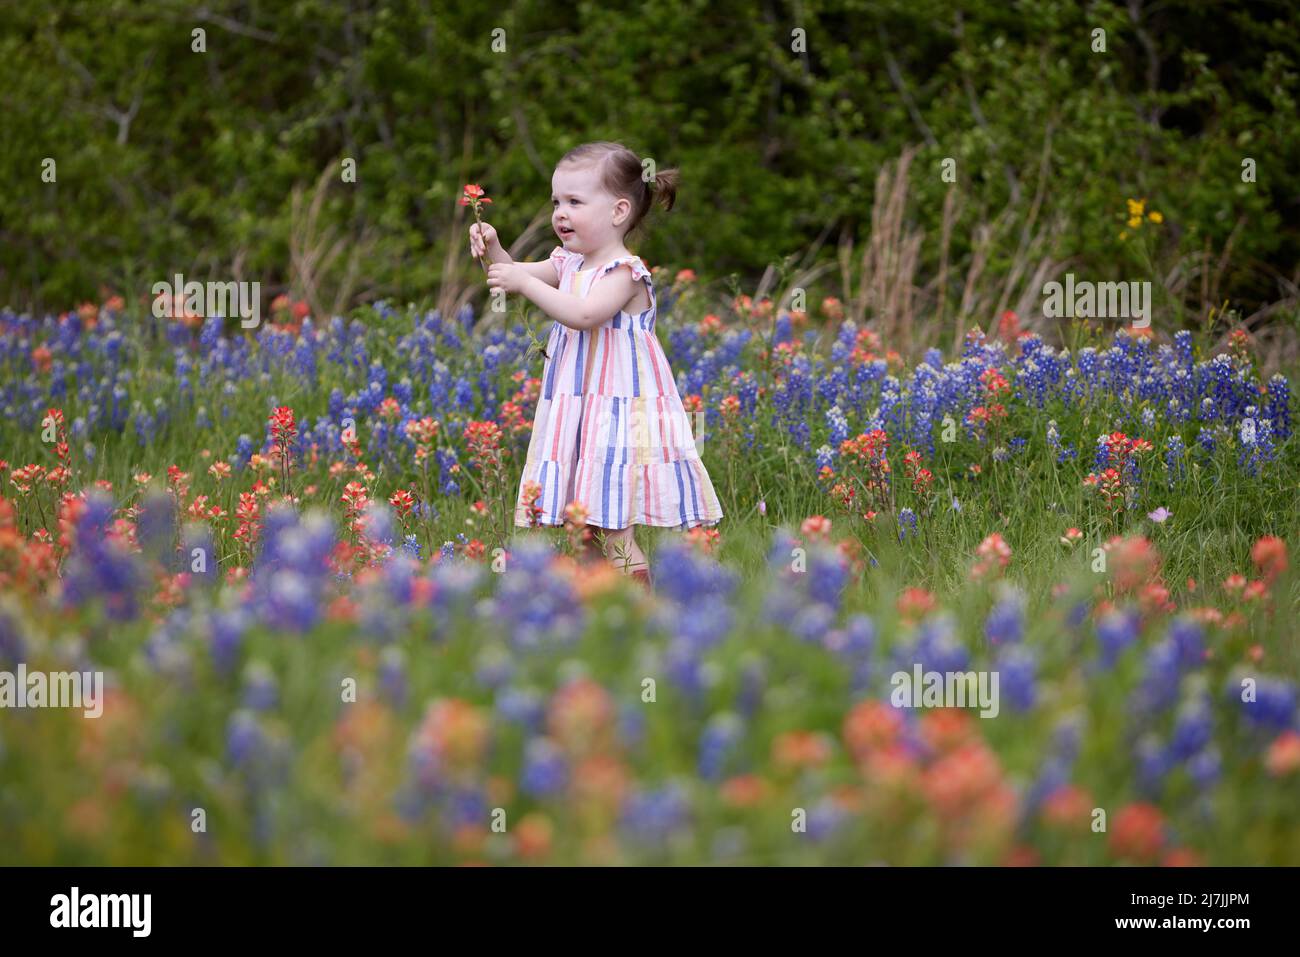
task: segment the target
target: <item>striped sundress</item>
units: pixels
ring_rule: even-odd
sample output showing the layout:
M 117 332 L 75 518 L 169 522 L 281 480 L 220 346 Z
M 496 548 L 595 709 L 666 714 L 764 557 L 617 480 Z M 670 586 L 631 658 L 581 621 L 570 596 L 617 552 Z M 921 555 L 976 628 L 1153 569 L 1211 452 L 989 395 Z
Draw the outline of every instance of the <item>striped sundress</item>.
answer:
M 528 504 L 523 499 L 524 485 L 534 481 L 541 487 L 539 524 L 562 525 L 566 506 L 575 501 L 586 506 L 589 525 L 619 530 L 637 524 L 685 529 L 701 525 L 716 525 L 722 517 L 721 506 L 696 448 L 691 428 L 665 355 L 655 333 L 656 303 L 652 276 L 638 256 L 620 257 L 598 268 L 582 269 L 584 256 L 558 247 L 549 255 L 559 278 L 559 290 L 585 297 L 595 282 L 618 266 L 629 265 L 636 280 L 646 280 L 651 307 L 635 316 L 621 310 L 600 326 L 581 333 L 555 321 L 549 333 L 542 385 L 517 501 L 515 526 L 528 527 Z

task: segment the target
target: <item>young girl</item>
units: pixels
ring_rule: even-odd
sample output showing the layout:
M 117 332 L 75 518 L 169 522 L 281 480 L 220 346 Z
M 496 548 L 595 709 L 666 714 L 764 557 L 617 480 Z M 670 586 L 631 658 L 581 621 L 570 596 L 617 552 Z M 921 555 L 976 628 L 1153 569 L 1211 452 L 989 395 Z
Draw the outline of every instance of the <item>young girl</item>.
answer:
M 648 586 L 648 562 L 632 535 L 635 524 L 685 528 L 719 523 L 723 512 L 698 452 L 671 370 L 655 333 L 656 303 L 650 271 L 624 245 L 625 236 L 642 222 L 654 199 L 671 210 L 676 194 L 677 170 L 660 170 L 651 184 L 643 180 L 641 159 L 620 144 L 599 141 L 574 148 L 559 161 L 552 179 L 553 226 L 561 243 L 544 262 L 514 263 L 489 224 L 470 226 L 471 253 L 489 258 L 488 287 L 524 295 L 555 320 L 547 338 L 541 390 L 521 483 L 514 525 L 529 528 L 531 502 L 523 501 L 523 490 L 531 481 L 541 488 L 539 524 L 562 525 L 566 506 L 575 501 L 586 507 L 589 528 L 603 532 L 603 553 Z

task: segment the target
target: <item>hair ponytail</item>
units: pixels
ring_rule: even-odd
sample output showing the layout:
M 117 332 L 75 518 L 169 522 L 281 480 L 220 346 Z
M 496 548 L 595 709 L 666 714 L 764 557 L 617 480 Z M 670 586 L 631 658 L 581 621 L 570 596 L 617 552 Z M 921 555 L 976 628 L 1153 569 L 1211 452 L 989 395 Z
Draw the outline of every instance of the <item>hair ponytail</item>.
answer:
M 672 210 L 675 201 L 680 176 L 678 168 L 671 168 L 657 171 L 653 181 L 649 185 L 651 189 L 653 201 L 658 203 L 666 211 Z

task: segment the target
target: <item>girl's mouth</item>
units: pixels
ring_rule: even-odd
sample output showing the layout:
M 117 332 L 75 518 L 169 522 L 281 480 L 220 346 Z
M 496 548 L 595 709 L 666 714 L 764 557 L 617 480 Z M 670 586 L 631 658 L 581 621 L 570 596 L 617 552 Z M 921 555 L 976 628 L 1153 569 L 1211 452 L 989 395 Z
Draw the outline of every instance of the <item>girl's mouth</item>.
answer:
M 562 227 L 559 231 L 562 236 L 566 238 L 573 235 L 573 229 L 567 229 Z

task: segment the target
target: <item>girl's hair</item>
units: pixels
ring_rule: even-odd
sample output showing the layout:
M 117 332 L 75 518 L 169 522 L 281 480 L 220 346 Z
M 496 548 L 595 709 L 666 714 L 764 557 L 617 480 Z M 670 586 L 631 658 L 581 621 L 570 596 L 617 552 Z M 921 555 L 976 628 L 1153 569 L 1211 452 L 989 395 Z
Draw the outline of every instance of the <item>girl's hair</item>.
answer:
M 625 235 L 629 234 L 641 224 L 655 201 L 666 211 L 671 210 L 675 201 L 680 172 L 675 168 L 659 169 L 650 181 L 644 177 L 642 160 L 632 151 L 621 144 L 607 141 L 599 141 L 580 145 L 567 152 L 556 166 L 567 164 L 594 168 L 599 175 L 602 186 L 611 196 L 629 199 L 632 209 Z

